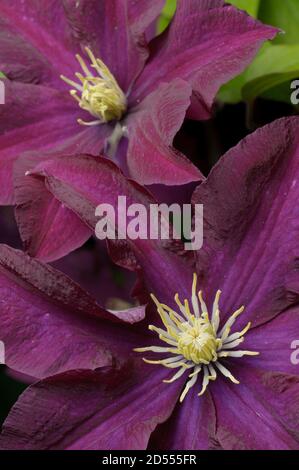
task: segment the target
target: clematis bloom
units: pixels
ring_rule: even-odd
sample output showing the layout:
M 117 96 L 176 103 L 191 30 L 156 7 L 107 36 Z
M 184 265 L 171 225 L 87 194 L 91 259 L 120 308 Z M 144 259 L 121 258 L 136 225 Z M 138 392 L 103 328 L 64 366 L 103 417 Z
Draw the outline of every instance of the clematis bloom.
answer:
M 46 0 L 39 2 L 32 0 L 17 1 L 3 0 L 0 6 L 0 70 L 5 74 L 6 104 L 0 107 L 0 201 L 4 204 L 21 204 L 26 208 L 25 198 L 33 197 L 24 175 L 42 161 L 83 153 L 87 153 L 97 157 L 104 152 L 115 157 L 119 164 L 136 180 L 144 184 L 160 183 L 178 185 L 203 179 L 201 172 L 179 152 L 172 147 L 172 142 L 186 115 L 196 119 L 205 119 L 209 117 L 214 98 L 220 85 L 242 71 L 249 63 L 263 42 L 274 37 L 278 30 L 260 23 L 221 0 L 186 0 L 178 2 L 177 12 L 168 30 L 148 43 L 146 31 L 162 10 L 163 0 Z M 19 212 L 17 220 L 24 247 L 30 254 L 46 261 L 56 260 L 83 244 L 90 234 L 74 214 L 62 207 L 48 194 L 46 199 L 36 195 L 36 200 L 51 217 L 53 226 L 45 228 L 36 214 Z
M 110 252 L 115 262 L 139 273 L 139 283 L 135 293 L 141 300 L 148 299 L 149 303 L 146 318 L 107 338 L 106 347 L 111 351 L 112 363 L 98 369 L 92 347 L 84 356 L 84 371 L 79 362 L 81 348 L 76 346 L 72 322 L 63 324 L 74 349 L 67 353 L 78 362 L 78 369 L 54 373 L 28 388 L 13 408 L 4 425 L 0 439 L 2 449 L 141 449 L 145 448 L 188 449 L 297 449 L 299 444 L 298 427 L 299 382 L 298 368 L 291 360 L 291 344 L 298 334 L 299 322 L 298 234 L 299 118 L 281 119 L 255 132 L 221 158 L 205 181 L 195 190 L 193 201 L 204 205 L 204 245 L 197 253 L 184 253 L 179 245 L 157 240 L 137 240 L 110 244 Z M 147 206 L 152 200 L 150 195 L 135 183 L 125 178 L 114 164 L 107 160 L 83 156 L 63 160 L 63 166 L 50 162 L 29 178 L 38 180 L 44 178 L 52 192 L 91 227 L 95 225 L 94 209 L 101 201 L 116 206 L 118 194 L 126 195 L 129 203 L 138 202 Z M 2 329 L 11 346 L 8 362 L 19 345 L 13 332 L 17 315 L 19 332 L 26 331 L 28 316 L 15 314 L 20 299 L 17 294 L 1 311 Z M 56 313 L 49 311 L 50 319 L 34 350 L 26 347 L 26 360 L 29 364 L 46 342 L 55 350 L 54 329 L 57 325 Z M 124 340 L 127 349 L 146 348 L 147 361 L 157 361 L 157 353 L 162 354 L 158 364 L 144 363 L 136 350 L 126 357 L 113 346 Z M 8 257 L 3 275 L 7 283 L 21 286 L 13 259 Z M 14 358 L 14 368 L 20 368 L 23 356 Z M 85 186 L 76 175 L 84 172 Z M 42 326 L 47 319 L 38 314 L 39 321 Z M 156 305 L 150 299 L 150 292 L 155 295 Z M 179 373 L 174 380 L 172 369 Z M 197 281 L 203 293 L 198 293 Z M 2 288 L 0 295 L 9 291 Z
M 171 148 L 173 138 L 180 127 L 192 100 L 191 114 L 201 119 L 208 117 L 215 94 L 221 84 L 240 72 L 251 60 L 262 43 L 276 35 L 277 29 L 262 24 L 220 0 L 190 0 L 178 2 L 178 10 L 169 30 L 147 45 L 145 31 L 158 16 L 163 6 L 163 0 L 79 0 L 46 0 L 39 4 L 31 0 L 26 0 L 22 3 L 3 0 L 1 4 L 0 69 L 9 80 L 6 84 L 6 105 L 1 107 L 1 173 L 10 183 L 1 197 L 3 202 L 13 202 L 12 164 L 21 154 L 38 150 L 69 154 L 83 152 L 99 155 L 106 141 L 113 155 L 123 133 L 129 136 L 128 165 L 131 176 L 145 184 L 155 183 L 180 184 L 201 179 L 200 172 L 180 155 Z

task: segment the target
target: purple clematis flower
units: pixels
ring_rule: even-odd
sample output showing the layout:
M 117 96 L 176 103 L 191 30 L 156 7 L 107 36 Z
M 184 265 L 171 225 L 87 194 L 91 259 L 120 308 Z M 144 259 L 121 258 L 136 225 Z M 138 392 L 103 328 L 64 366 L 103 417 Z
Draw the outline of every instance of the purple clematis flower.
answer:
M 202 249 L 188 256 L 176 245 L 155 240 L 136 240 L 110 246 L 112 256 L 117 263 L 139 273 L 139 283 L 135 293 L 142 302 L 153 292 L 157 308 L 150 301 L 146 317 L 135 324 L 112 328 L 108 317 L 105 322 L 105 330 L 96 327 L 97 318 L 82 324 L 82 307 L 89 307 L 85 294 L 81 294 L 83 303 L 67 305 L 66 298 L 72 298 L 71 289 L 60 290 L 69 281 L 52 271 L 50 278 L 36 274 L 49 268 L 17 252 L 2 247 L 0 297 L 5 299 L 1 312 L 1 331 L 8 346 L 8 365 L 28 374 L 43 378 L 51 370 L 52 374 L 28 388 L 13 408 L 4 425 L 0 439 L 1 449 L 140 449 L 144 448 L 187 449 L 299 449 L 298 427 L 299 381 L 298 366 L 291 362 L 291 343 L 298 338 L 299 324 L 299 279 L 298 270 L 299 248 L 298 200 L 299 192 L 299 117 L 280 120 L 255 132 L 226 154 L 213 169 L 207 179 L 195 190 L 193 201 L 204 205 L 204 244 Z M 126 179 L 112 162 L 87 156 L 64 158 L 62 165 L 50 161 L 31 178 L 44 178 L 54 194 L 93 229 L 95 224 L 94 208 L 101 201 L 117 206 L 117 194 L 126 195 L 129 204 L 138 202 L 146 206 L 152 202 L 151 196 L 134 182 Z M 66 306 L 63 315 L 59 306 L 44 307 L 45 298 L 39 299 L 38 289 Z M 110 359 L 107 365 L 102 363 L 103 345 Z M 149 364 L 142 362 L 136 348 L 143 351 Z M 84 185 L 78 175 L 84 173 Z M 58 342 L 63 334 L 63 348 Z M 45 349 L 48 356 L 39 358 Z M 197 281 L 203 293 L 198 294 Z
M 159 183 L 178 185 L 203 179 L 201 172 L 181 154 L 173 149 L 172 142 L 186 115 L 200 120 L 209 117 L 214 98 L 219 86 L 242 71 L 249 63 L 262 43 L 276 35 L 277 30 L 262 24 L 220 0 L 185 0 L 179 2 L 175 18 L 167 31 L 147 44 L 145 32 L 159 14 L 164 0 L 45 0 L 41 2 L 26 0 L 20 5 L 19 1 L 3 0 L 0 7 L 0 69 L 6 76 L 6 104 L 0 107 L 0 200 L 3 204 L 22 203 L 27 193 L 33 197 L 23 175 L 41 161 L 51 158 L 61 160 L 64 156 L 85 153 L 97 156 L 104 150 L 113 155 L 123 134 L 128 137 L 129 141 L 126 161 L 126 142 L 123 138 L 118 152 L 119 162 L 133 178 L 144 184 Z M 74 216 L 50 197 L 42 199 L 34 195 L 53 222 L 52 227 L 42 225 L 43 217 L 33 221 L 33 215 L 22 211 L 18 216 L 18 223 L 23 241 L 30 254 L 47 261 L 59 258 L 81 245 L 91 234 Z M 48 238 L 56 246 L 49 247 Z M 28 226 L 29 219 L 34 228 Z
M 250 61 L 261 44 L 275 35 L 277 30 L 259 23 L 233 7 L 225 6 L 222 0 L 190 0 L 179 2 L 177 14 L 169 30 L 148 46 L 144 33 L 153 20 L 158 16 L 164 0 L 145 1 L 141 0 L 68 0 L 60 1 L 46 0 L 39 3 L 27 0 L 20 6 L 5 0 L 1 3 L 1 36 L 0 69 L 10 80 L 7 84 L 7 104 L 1 110 L 4 152 L 1 159 L 6 170 L 15 158 L 25 151 L 40 150 L 56 147 L 59 154 L 62 147 L 66 153 L 90 152 L 98 156 L 107 137 L 112 146 L 124 127 L 128 129 L 129 139 L 128 164 L 131 175 L 143 183 L 180 184 L 201 179 L 198 170 L 171 149 L 172 140 L 183 120 L 193 91 L 191 113 L 198 118 L 207 118 L 216 92 L 221 84 L 242 70 Z M 11 186 L 2 197 L 11 202 Z

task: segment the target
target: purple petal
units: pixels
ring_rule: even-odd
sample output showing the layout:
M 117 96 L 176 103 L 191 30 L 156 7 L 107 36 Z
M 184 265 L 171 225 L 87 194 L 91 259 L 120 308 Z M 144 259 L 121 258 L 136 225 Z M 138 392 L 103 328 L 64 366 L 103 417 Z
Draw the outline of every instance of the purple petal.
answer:
M 122 449 L 129 450 L 146 448 L 150 435 L 157 425 L 168 418 L 175 404 L 181 385 L 180 381 L 170 386 L 161 382 L 165 376 L 165 369 L 153 370 L 148 366 L 141 365 L 138 367 L 128 363 L 127 367 L 120 369 L 104 369 L 97 371 L 75 371 L 49 378 L 30 387 L 26 390 L 12 410 L 4 425 L 0 440 L 0 449 L 54 449 L 79 450 Z
M 132 99 L 142 98 L 149 94 L 162 81 L 169 82 L 176 78 L 182 78 L 190 83 L 194 91 L 192 111 L 192 117 L 204 119 L 209 117 L 211 105 L 220 86 L 241 72 L 252 60 L 261 44 L 266 40 L 276 36 L 277 30 L 259 23 L 243 12 L 228 6 L 223 7 L 223 1 L 189 0 L 179 3 L 176 15 L 168 30 L 152 44 L 152 56 L 137 81 Z
M 148 96 L 129 117 L 128 121 L 129 143 L 127 161 L 129 171 L 132 177 L 144 184 L 162 183 L 169 185 L 178 185 L 203 179 L 202 173 L 179 152 L 172 147 L 173 139 L 183 123 L 187 109 L 190 104 L 191 86 L 181 80 L 176 80 L 170 84 L 164 84 Z
M 132 298 L 131 294 L 136 278 L 135 274 L 115 266 L 107 252 L 107 246 L 105 242 L 91 238 L 89 243 L 85 244 L 80 248 L 59 260 L 50 264 L 56 269 L 63 272 L 94 297 L 100 305 L 113 310 L 119 308 L 124 309 L 130 306 L 132 302 Z
M 223 291 L 219 307 L 225 306 L 224 315 L 230 314 L 243 304 L 246 308 L 236 327 L 250 319 L 256 325 L 265 323 L 287 308 L 298 303 L 299 282 L 298 267 L 299 247 L 298 243 L 299 223 L 299 207 L 297 203 L 299 195 L 299 143 L 298 139 L 299 117 L 279 120 L 255 132 L 226 154 L 213 169 L 207 180 L 195 191 L 194 202 L 204 204 L 204 246 L 198 253 L 198 270 L 203 273 L 204 279 L 202 287 L 212 298 L 218 288 Z
M 75 35 L 80 43 L 91 48 L 96 57 L 101 58 L 105 63 L 116 78 L 123 91 L 127 92 L 134 79 L 143 67 L 148 56 L 148 52 L 146 46 L 140 37 L 143 27 L 147 25 L 147 21 L 150 22 L 158 10 L 160 2 L 154 2 L 153 7 L 146 10 L 146 14 L 143 21 L 140 17 L 140 12 L 137 4 L 133 9 L 129 6 L 133 3 L 127 0 L 81 0 L 78 5 L 75 0 L 66 0 L 64 3 L 68 19 Z
M 135 34 L 141 34 L 145 33 L 148 28 L 157 19 L 161 12 L 165 2 L 165 0 L 153 0 L 149 2 L 148 0 L 128 0 L 128 4 L 129 18 L 131 27 Z
M 59 0 L 44 0 L 40 2 L 33 0 L 25 0 L 21 2 L 17 0 L 2 0 L 0 5 L 1 27 L 0 39 L 1 43 L 0 56 L 0 70 L 5 73 L 8 78 L 29 83 L 36 83 L 53 84 L 59 87 L 62 83 L 59 77 L 61 73 L 67 74 L 71 73 L 76 65 L 75 53 L 77 49 L 74 45 L 74 39 L 66 17 L 63 3 Z
M 74 157 L 66 157 L 59 161 L 55 160 L 45 162 L 35 169 L 32 176 L 44 177 L 46 186 L 53 195 L 74 212 L 93 230 L 98 220 L 95 216 L 95 210 L 98 205 L 104 203 L 112 205 L 117 213 L 118 209 L 118 196 L 126 196 L 127 207 L 134 203 L 143 204 L 149 211 L 149 205 L 156 202 L 148 192 L 134 182 L 126 179 L 120 171 L 111 161 L 104 158 L 95 158 L 88 156 L 78 156 Z M 150 292 L 154 292 L 165 300 L 172 302 L 174 294 L 178 291 L 185 295 L 189 295 L 192 281 L 192 273 L 187 265 L 186 260 L 176 255 L 174 246 L 171 250 L 166 249 L 166 244 L 158 240 L 149 239 L 128 240 L 131 252 L 125 251 L 123 255 L 126 259 L 127 267 L 132 268 L 132 256 L 138 259 L 138 267 L 142 266 L 144 276 Z M 161 285 L 161 272 L 163 272 L 163 282 Z
M 298 306 L 283 313 L 282 313 L 270 322 L 266 324 L 250 330 L 246 335 L 246 340 L 242 349 L 247 349 L 260 352 L 259 356 L 251 358 L 247 358 L 247 362 L 254 367 L 258 367 L 264 370 L 280 373 L 294 374 L 298 373 L 298 366 L 291 358 L 297 353 L 292 347 L 292 343 L 298 350 L 299 345 L 295 346 L 299 340 L 299 311 Z
M 46 147 L 41 150 L 28 152 L 19 158 L 14 165 L 14 184 L 15 202 L 17 203 L 16 216 L 20 233 L 26 249 L 31 255 L 48 262 L 58 259 L 79 247 L 90 237 L 91 233 L 74 214 L 58 202 L 45 187 L 41 181 L 34 180 L 28 176 L 28 172 L 37 165 L 40 161 L 55 158 L 59 161 L 66 155 L 76 155 L 83 149 L 91 154 L 98 155 L 102 149 L 106 138 L 110 131 L 110 126 L 105 125 L 82 129 L 76 122 L 76 127 L 72 127 L 73 136 L 59 142 L 52 142 L 52 147 Z M 58 118 L 55 123 L 58 127 L 63 124 Z M 35 143 L 35 150 L 38 146 L 37 139 L 31 143 Z M 15 152 L 19 149 L 14 147 L 10 150 Z M 47 134 L 49 129 L 43 129 Z
M 196 384 L 188 393 L 182 404 L 178 403 L 169 420 L 156 428 L 151 437 L 150 446 L 151 449 L 179 450 L 199 450 L 212 449 L 216 447 L 215 439 L 216 425 L 216 417 L 215 408 L 211 396 L 208 392 L 202 397 L 198 397 L 198 390 Z
M 143 0 L 81 0 L 78 4 L 77 0 L 45 0 L 41 3 L 34 0 L 26 0 L 21 3 L 16 0 L 3 0 L 0 7 L 1 21 L 1 30 L 0 69 L 9 78 L 25 82 L 51 84 L 61 89 L 62 83 L 59 77 L 61 73 L 71 77 L 78 68 L 75 57 L 75 53 L 80 53 L 81 48 L 86 45 L 92 48 L 96 56 L 104 60 L 118 79 L 121 86 L 126 90 L 134 78 L 143 66 L 148 55 L 143 38 L 143 34 L 151 22 L 158 16 L 163 4 L 162 0 L 147 2 Z
M 92 235 L 92 231 L 71 211 L 57 200 L 45 187 L 44 182 L 37 179 L 33 179 L 26 176 L 27 184 L 23 183 L 22 187 L 18 186 L 17 191 L 17 199 L 16 218 L 21 236 L 23 241 L 24 249 L 32 256 L 46 262 L 51 262 L 61 258 L 84 244 Z
M 282 375 L 269 372 L 262 372 L 257 369 L 247 368 L 239 367 L 234 375 L 241 381 L 239 385 L 228 383 L 227 379 L 218 378 L 214 385 L 212 393 L 217 412 L 217 425 L 216 438 L 224 450 L 283 450 L 298 449 L 299 439 L 298 429 L 299 425 L 298 407 L 299 403 L 299 378 L 294 376 Z
M 65 94 L 46 87 L 22 84 L 5 80 L 5 104 L 0 106 L 0 185 L 1 189 L 0 196 L 2 204 L 10 204 L 14 202 L 12 173 L 15 160 L 25 151 L 31 148 L 37 149 L 47 149 L 55 145 L 59 145 L 66 139 L 78 132 L 79 126 L 76 121 L 78 110 L 71 99 Z
M 69 278 L 49 266 L 42 264 L 18 251 L 1 244 L 0 253 L 0 262 L 1 338 L 4 342 L 6 350 L 6 361 L 8 366 L 22 373 L 35 377 L 42 377 L 78 367 L 92 369 L 122 361 L 133 354 L 132 349 L 138 345 L 143 332 L 135 333 L 122 322 L 132 323 L 144 319 L 144 307 L 123 312 L 110 313 L 101 308 L 91 297 Z

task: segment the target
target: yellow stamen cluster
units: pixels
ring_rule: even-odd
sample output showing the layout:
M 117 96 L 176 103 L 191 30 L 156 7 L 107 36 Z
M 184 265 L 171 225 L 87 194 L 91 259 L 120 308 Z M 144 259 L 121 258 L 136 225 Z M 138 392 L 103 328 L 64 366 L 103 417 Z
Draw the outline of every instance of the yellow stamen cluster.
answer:
M 90 49 L 86 47 L 85 49 L 91 63 L 90 66 L 97 74 L 93 73 L 79 54 L 76 57 L 84 73 L 84 74 L 77 72 L 75 75 L 79 81 L 78 83 L 61 75 L 61 79 L 71 86 L 70 94 L 78 103 L 81 108 L 87 111 L 97 119 L 88 123 L 78 118 L 78 123 L 82 125 L 96 125 L 115 120 L 120 120 L 127 108 L 127 101 L 125 96 L 118 84 L 115 78 L 108 68 L 100 59 L 96 59 L 94 55 Z M 81 96 L 77 96 L 79 91 Z
M 235 332 L 231 334 L 231 329 L 238 316 L 244 311 L 244 306 L 234 312 L 219 331 L 220 321 L 219 299 L 221 291 L 217 291 L 213 305 L 212 314 L 210 319 L 207 307 L 203 299 L 201 291 L 196 292 L 197 276 L 195 273 L 193 278 L 191 302 L 192 312 L 187 299 L 182 304 L 177 293 L 175 299 L 179 312 L 158 301 L 154 295 L 151 296 L 157 307 L 158 312 L 164 325 L 164 329 L 149 324 L 149 329 L 157 333 L 162 341 L 168 345 L 167 347 L 152 346 L 134 349 L 139 352 L 171 353 L 171 356 L 161 360 L 149 360 L 144 358 L 145 362 L 152 364 L 159 364 L 169 368 L 178 369 L 174 376 L 164 382 L 171 383 L 180 378 L 188 370 L 192 369 L 187 382 L 180 398 L 181 403 L 190 389 L 196 382 L 201 372 L 202 380 L 202 387 L 198 395 L 199 396 L 205 392 L 210 380 L 215 380 L 219 372 L 236 384 L 240 383 L 221 362 L 221 358 L 233 357 L 237 358 L 247 355 L 253 356 L 259 354 L 258 352 L 234 349 L 244 341 L 244 336 L 251 326 L 250 321 L 241 332 Z

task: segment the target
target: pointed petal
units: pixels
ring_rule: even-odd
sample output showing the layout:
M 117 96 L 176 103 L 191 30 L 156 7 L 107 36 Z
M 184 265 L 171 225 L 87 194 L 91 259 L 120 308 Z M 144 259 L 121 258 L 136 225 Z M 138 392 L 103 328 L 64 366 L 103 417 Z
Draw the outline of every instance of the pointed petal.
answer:
M 133 354 L 132 350 L 141 340 L 142 332 L 138 335 L 126 328 L 125 322 L 140 321 L 144 316 L 144 307 L 139 307 L 139 312 L 118 312 L 112 313 L 104 310 L 83 290 L 69 278 L 58 271 L 31 258 L 19 251 L 0 245 L 0 306 L 1 339 L 5 344 L 6 363 L 10 368 L 33 377 L 42 377 L 78 367 L 93 369 L 100 366 L 109 365 L 114 361 L 121 362 L 124 358 Z
M 253 327 L 266 322 L 287 308 L 298 303 L 299 282 L 298 269 L 298 259 L 299 255 L 298 234 L 299 207 L 297 203 L 299 195 L 299 142 L 298 137 L 299 117 L 292 117 L 279 120 L 253 133 L 225 155 L 214 168 L 206 181 L 194 193 L 194 203 L 202 203 L 204 207 L 204 229 L 205 239 L 203 247 L 198 253 L 198 269 L 205 271 L 206 282 L 203 289 L 211 293 L 220 288 L 223 292 L 220 302 L 220 309 L 225 304 L 225 311 L 222 311 L 222 323 L 240 306 L 245 304 L 245 310 L 234 325 L 235 331 L 241 331 L 250 320 Z
M 133 112 L 128 121 L 129 144 L 128 151 L 128 166 L 131 176 L 143 184 L 163 183 L 169 185 L 178 185 L 203 179 L 202 173 L 179 152 L 172 147 L 173 139 L 183 123 L 187 109 L 190 104 L 191 87 L 187 83 L 181 80 L 176 80 L 169 84 L 163 84 L 154 92 L 149 95 L 137 108 L 137 112 Z
M 126 367 L 115 369 L 106 368 L 96 371 L 76 371 L 51 377 L 28 388 L 23 394 L 12 410 L 4 425 L 0 440 L 0 449 L 28 449 L 105 450 L 109 449 L 128 450 L 146 449 L 150 435 L 157 425 L 167 419 L 174 408 L 181 386 L 180 381 L 170 387 L 162 382 L 166 370 L 151 370 L 149 365 L 135 365 L 129 362 Z M 32 400 L 35 401 L 32 409 Z
M 167 422 L 159 425 L 153 433 L 150 443 L 149 449 L 186 450 L 207 450 L 215 447 L 216 418 L 215 409 L 210 393 L 206 392 L 204 396 L 198 398 L 198 385 L 195 385 L 188 393 L 182 404 L 177 405 L 173 413 Z
M 181 78 L 189 82 L 194 90 L 192 112 L 192 117 L 203 119 L 208 118 L 214 98 L 220 86 L 231 78 L 241 73 L 254 57 L 258 49 L 265 40 L 273 38 L 276 34 L 277 30 L 254 20 L 246 14 L 230 6 L 224 6 L 224 2 L 212 0 L 189 0 L 178 3 L 178 9 L 169 29 L 160 37 L 153 41 L 151 58 L 137 81 L 134 97 L 142 98 L 151 92 L 161 81 L 169 82 L 176 78 Z
M 73 36 L 73 32 L 68 23 L 63 4 L 60 0 L 45 0 L 41 3 L 34 0 L 26 0 L 21 3 L 17 0 L 2 0 L 0 7 L 1 26 L 0 31 L 0 69 L 10 79 L 28 83 L 42 83 L 47 85 L 51 84 L 60 87 L 62 83 L 59 77 L 62 73 L 66 74 L 71 72 L 76 65 L 75 54 L 77 50 Z
M 254 367 L 258 367 L 264 370 L 277 373 L 295 374 L 298 373 L 299 349 L 299 308 L 297 306 L 282 313 L 266 324 L 253 329 L 249 330 L 245 337 L 245 341 L 242 348 L 260 352 L 260 354 L 252 359 L 247 356 L 246 363 L 250 364 Z
M 5 88 L 5 104 L 0 106 L 0 198 L 2 204 L 10 204 L 14 202 L 13 187 L 13 165 L 17 158 L 24 152 L 33 148 L 36 150 L 49 148 L 54 145 L 60 144 L 78 131 L 78 126 L 76 119 L 79 115 L 77 109 L 69 96 L 47 87 L 23 84 L 4 80 Z
M 146 28 L 159 12 L 161 6 L 161 2 L 155 1 L 148 4 L 142 17 L 140 13 L 140 9 L 144 2 L 128 0 L 81 0 L 79 3 L 74 0 L 65 0 L 64 5 L 69 23 L 75 32 L 78 41 L 81 45 L 90 47 L 96 57 L 102 59 L 116 78 L 123 91 L 127 92 L 134 79 L 143 67 L 148 55 L 146 44 L 143 38 L 143 34 Z
M 234 372 L 240 379 L 240 385 L 231 385 L 223 379 L 218 379 L 212 393 L 217 412 L 217 425 L 216 438 L 224 450 L 293 450 L 298 449 L 299 440 L 298 429 L 299 381 L 298 376 L 281 375 L 270 372 L 266 373 L 258 369 L 243 366 Z
M 150 205 L 157 203 L 146 190 L 133 181 L 126 179 L 117 167 L 110 160 L 103 158 L 96 158 L 82 155 L 74 157 L 66 157 L 60 160 L 53 160 L 45 162 L 35 169 L 30 177 L 43 178 L 48 189 L 59 201 L 78 215 L 91 229 L 95 230 L 98 219 L 95 215 L 96 206 L 103 203 L 110 204 L 114 209 L 117 215 L 119 210 L 126 216 L 126 209 L 121 207 L 121 203 L 118 198 L 123 195 L 126 199 L 126 208 L 135 203 L 144 205 L 149 213 Z M 180 251 L 170 241 L 150 239 L 149 231 L 147 239 L 128 240 L 120 240 L 121 247 L 118 245 L 113 247 L 113 256 L 122 255 L 122 265 L 130 269 L 140 270 L 141 265 L 144 270 L 144 280 L 148 285 L 149 292 L 154 292 L 160 300 L 171 306 L 174 302 L 174 295 L 178 290 L 184 297 L 189 295 L 192 282 L 192 274 L 184 257 L 175 255 Z M 121 219 L 118 227 L 123 231 Z M 163 272 L 163 283 L 161 283 L 161 272 Z M 122 242 L 126 242 L 125 248 Z

